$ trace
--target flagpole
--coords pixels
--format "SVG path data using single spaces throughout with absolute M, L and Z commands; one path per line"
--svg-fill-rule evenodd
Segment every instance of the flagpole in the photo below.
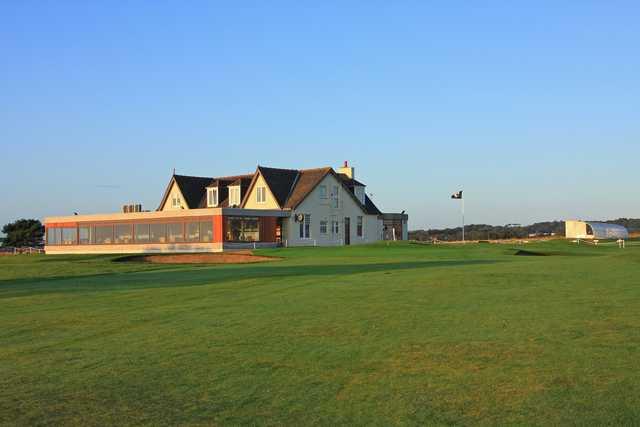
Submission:
M 462 198 L 462 239 L 463 245 L 465 242 L 465 206 L 464 195 Z

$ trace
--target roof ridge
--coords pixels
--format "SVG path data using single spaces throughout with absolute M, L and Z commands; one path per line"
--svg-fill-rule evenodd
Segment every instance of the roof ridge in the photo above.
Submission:
M 311 168 L 305 169 L 301 169 L 299 170 L 300 172 L 311 171 L 328 170 L 333 169 L 333 168 L 329 166 L 324 166 L 326 167 Z
M 207 179 L 213 179 L 212 177 L 198 176 L 188 175 L 174 174 L 171 176 L 175 177 L 188 178 Z
M 258 169 L 266 169 L 280 171 L 294 172 L 298 172 L 301 170 L 297 169 L 279 168 L 258 165 Z

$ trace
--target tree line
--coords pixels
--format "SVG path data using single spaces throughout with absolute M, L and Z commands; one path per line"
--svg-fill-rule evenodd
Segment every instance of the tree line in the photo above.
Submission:
M 565 221 L 547 221 L 524 226 L 517 224 L 513 224 L 502 226 L 496 226 L 485 224 L 473 224 L 465 227 L 465 239 L 470 240 L 488 240 L 521 239 L 536 237 L 550 237 L 554 236 L 561 237 L 565 235 Z M 462 227 L 455 228 L 420 230 L 409 231 L 409 240 L 426 241 L 438 240 L 445 241 L 457 241 L 462 240 Z M 615 220 L 603 221 L 608 223 L 617 224 L 624 226 L 631 232 L 636 231 L 640 231 L 640 219 L 620 218 Z

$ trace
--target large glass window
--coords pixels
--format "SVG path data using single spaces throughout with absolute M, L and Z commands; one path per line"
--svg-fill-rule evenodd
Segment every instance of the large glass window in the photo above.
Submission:
M 186 241 L 189 242 L 199 242 L 199 222 L 189 222 L 191 223 L 186 223 Z
M 149 224 L 135 224 L 134 228 L 135 230 L 135 239 L 136 243 L 145 243 L 149 242 L 150 238 L 149 230 L 150 228 Z
M 94 234 L 95 238 L 95 244 L 113 244 L 113 225 L 102 225 L 100 226 L 96 226 Z
M 183 223 L 167 223 L 167 241 L 171 243 L 184 242 L 184 230 Z
M 259 218 L 255 217 L 226 217 L 226 241 L 245 242 L 255 242 L 260 240 L 259 223 Z
M 84 245 L 90 244 L 92 239 L 91 240 L 92 228 L 89 226 L 80 226 L 79 229 L 79 244 Z
M 149 241 L 153 243 L 166 243 L 166 224 L 159 223 L 150 224 L 150 237 Z
M 64 245 L 73 245 L 77 244 L 77 228 L 75 227 L 64 227 L 61 229 L 62 233 L 62 242 L 60 242 Z
M 213 222 L 211 221 L 204 221 L 200 222 L 200 241 L 203 242 L 212 242 L 213 240 Z
M 61 234 L 61 230 L 60 228 L 52 227 L 48 227 L 47 230 L 47 244 L 50 245 L 58 245 L 61 243 L 62 239 Z
M 115 227 L 115 243 L 120 244 L 128 244 L 133 242 L 133 228 L 131 224 L 116 224 Z

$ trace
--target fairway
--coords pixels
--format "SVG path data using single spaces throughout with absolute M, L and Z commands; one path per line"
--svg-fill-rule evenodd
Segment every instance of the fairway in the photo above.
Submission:
M 612 245 L 597 247 L 554 241 L 519 246 L 478 244 L 429 246 L 406 243 L 357 247 L 256 250 L 256 254 L 283 257 L 281 261 L 241 265 L 171 265 L 117 262 L 111 256 L 0 256 L 0 424 L 5 425 L 175 425 L 404 425 L 499 424 L 554 425 L 640 424 L 640 246 L 630 245 L 624 251 Z M 545 257 L 515 255 L 521 250 Z

